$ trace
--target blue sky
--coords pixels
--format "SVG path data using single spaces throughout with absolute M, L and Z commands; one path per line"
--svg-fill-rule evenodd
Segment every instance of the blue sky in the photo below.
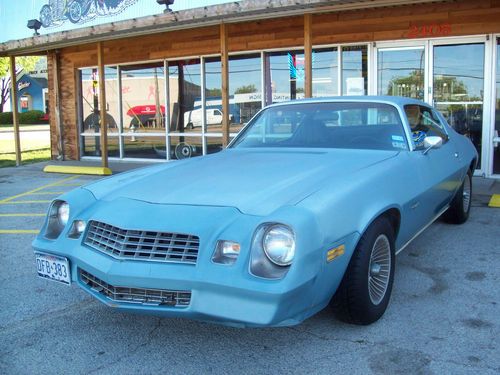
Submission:
M 146 16 L 161 13 L 165 7 L 157 4 L 156 0 L 89 0 L 94 4 L 102 3 L 107 1 L 108 4 L 122 2 L 118 8 L 112 9 L 100 8 L 98 13 L 94 5 L 92 5 L 85 17 L 76 24 L 71 23 L 66 17 L 57 19 L 47 28 L 41 27 L 40 33 L 45 34 L 105 23 Z M 0 0 L 0 23 L 2 26 L 0 34 L 0 42 L 11 40 L 26 38 L 32 36 L 33 32 L 26 27 L 28 19 L 40 19 L 40 13 L 43 6 L 48 4 L 50 0 L 24 0 L 20 1 L 4 0 Z M 192 8 L 231 2 L 227 0 L 176 0 L 174 5 L 170 8 L 176 11 Z M 66 2 L 72 0 L 57 0 L 54 2 L 59 4 L 62 8 Z

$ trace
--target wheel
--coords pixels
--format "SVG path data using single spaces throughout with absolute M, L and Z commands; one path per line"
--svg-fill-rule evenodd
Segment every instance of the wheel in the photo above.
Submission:
M 371 224 L 359 240 L 342 281 L 331 302 L 331 306 L 339 319 L 352 324 L 367 325 L 376 321 L 384 314 L 389 302 L 393 284 L 395 264 L 395 248 L 394 230 L 389 220 L 384 217 L 380 217 Z
M 192 130 L 194 127 L 192 122 L 189 122 L 186 126 L 186 127 L 188 130 Z
M 461 186 L 452 200 L 448 209 L 443 215 L 443 220 L 449 223 L 457 224 L 461 224 L 468 220 L 471 206 L 472 186 L 472 172 L 469 170 Z
M 83 15 L 83 11 L 82 6 L 79 0 L 73 0 L 71 4 L 69 5 L 67 13 L 68 19 L 73 23 L 78 23 L 81 19 Z
M 41 21 L 43 27 L 47 28 L 48 27 L 52 24 L 52 11 L 49 5 L 45 4 L 41 9 L 40 14 L 40 23 Z

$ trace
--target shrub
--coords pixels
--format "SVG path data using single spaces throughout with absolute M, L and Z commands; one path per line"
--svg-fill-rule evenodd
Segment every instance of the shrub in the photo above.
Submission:
M 35 124 L 42 123 L 41 117 L 44 115 L 44 112 L 39 110 L 32 110 L 30 111 L 24 112 L 19 114 L 19 123 L 22 124 Z
M 12 124 L 13 122 L 13 113 L 11 112 L 4 112 L 0 113 L 0 125 L 8 124 Z

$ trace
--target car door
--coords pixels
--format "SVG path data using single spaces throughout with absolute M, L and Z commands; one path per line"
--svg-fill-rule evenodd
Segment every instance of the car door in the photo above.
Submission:
M 420 193 L 411 204 L 413 210 L 418 210 L 421 216 L 419 220 L 422 227 L 432 221 L 445 210 L 453 197 L 461 182 L 460 168 L 457 151 L 449 138 L 445 125 L 439 117 L 434 112 L 432 108 L 421 105 L 406 105 L 405 110 L 412 133 L 415 147 L 410 156 L 413 160 L 412 165 L 416 168 L 415 173 L 418 177 L 418 181 Z M 436 136 L 442 138 L 442 146 L 426 149 L 423 143 L 423 139 L 430 136 Z

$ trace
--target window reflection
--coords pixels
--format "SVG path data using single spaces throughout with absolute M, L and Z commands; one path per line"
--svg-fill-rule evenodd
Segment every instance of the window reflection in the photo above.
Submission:
M 434 70 L 433 83 L 434 100 L 436 108 L 443 113 L 448 122 L 456 131 L 469 137 L 477 149 L 479 156 L 478 169 L 481 164 L 481 158 L 483 111 L 484 65 L 484 43 L 476 43 L 477 44 L 443 45 L 434 47 Z
M 166 159 L 166 144 L 165 137 L 159 136 L 125 136 L 124 139 L 124 157 L 129 158 L 137 158 L 160 159 Z
M 416 49 L 392 50 L 380 50 L 378 53 L 378 65 L 377 69 L 378 75 L 378 94 L 383 95 L 408 97 L 421 100 L 424 100 L 424 68 L 425 64 L 424 57 L 424 48 Z
M 122 110 L 124 132 L 138 133 L 164 132 L 165 126 L 164 122 L 165 110 L 165 73 L 163 63 L 154 63 L 141 65 L 125 66 L 121 68 Z
M 230 132 L 237 132 L 262 108 L 261 71 L 261 59 L 260 54 L 251 55 L 235 56 L 229 57 L 229 90 L 230 100 L 231 122 Z
M 493 143 L 494 147 L 493 170 L 493 174 L 500 174 L 500 38 L 497 38 L 496 43 L 496 54 L 497 58 L 496 65 L 496 85 L 495 120 L 494 137 L 496 138 L 496 142 Z
M 338 96 L 338 53 L 337 48 L 328 48 L 326 49 L 317 49 L 313 51 L 312 56 L 312 97 L 321 97 Z
M 266 67 L 265 71 L 266 77 L 266 104 L 304 98 L 305 63 L 303 51 L 291 51 L 287 52 L 275 52 L 266 54 Z
M 202 155 L 203 154 L 202 141 L 202 137 L 188 136 L 170 136 L 170 144 L 171 152 L 170 159 L 184 159 Z
M 367 95 L 367 79 L 368 69 L 367 50 L 367 46 L 349 46 L 345 47 L 342 47 L 342 93 L 344 95 Z
M 169 95 L 170 101 L 169 105 L 170 115 L 170 132 L 201 132 L 201 104 L 200 100 L 201 96 L 200 59 L 192 59 L 190 60 L 184 60 L 173 62 L 169 62 Z

